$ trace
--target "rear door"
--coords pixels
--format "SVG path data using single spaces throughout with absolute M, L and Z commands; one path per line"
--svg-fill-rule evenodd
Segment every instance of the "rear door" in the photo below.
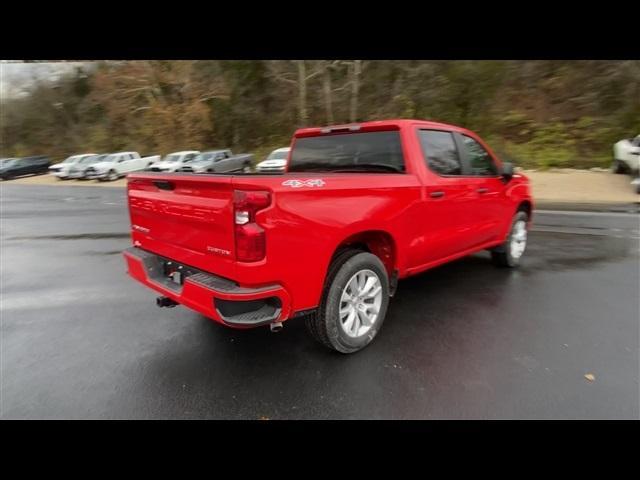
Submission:
M 27 158 L 22 160 L 19 164 L 20 166 L 17 170 L 16 174 L 19 175 L 24 175 L 34 173 L 36 164 L 35 163 L 35 159 L 31 158 Z
M 139 164 L 141 160 L 137 158 L 133 155 L 133 154 L 129 153 L 124 155 L 124 160 L 122 164 L 125 172 L 132 172 L 136 170 L 138 170 L 138 164 Z
M 226 152 L 218 153 L 215 158 L 213 167 L 215 172 L 229 172 L 234 170 L 234 163 L 235 159 Z
M 429 173 L 419 222 L 420 236 L 413 241 L 412 258 L 415 266 L 439 261 L 468 249 L 473 245 L 474 239 L 470 224 L 470 212 L 476 199 L 471 179 L 464 176 L 464 170 L 458 146 L 451 131 L 427 129 L 419 128 L 417 132 L 425 164 Z
M 122 154 L 118 155 L 114 163 L 114 168 L 118 173 L 123 174 L 128 172 L 128 167 L 129 169 L 128 161 L 127 163 L 128 158 L 126 155 Z

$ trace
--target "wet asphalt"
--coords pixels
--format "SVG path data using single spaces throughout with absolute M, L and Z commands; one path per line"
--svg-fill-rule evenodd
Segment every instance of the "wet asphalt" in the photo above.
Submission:
M 266 328 L 240 332 L 220 326 L 185 308 L 157 309 L 155 294 L 127 277 L 120 252 L 130 244 L 124 188 L 10 185 L 2 183 L 0 216 L 1 418 L 5 419 L 639 419 L 639 218 L 638 214 L 552 211 L 538 212 L 523 266 L 515 271 L 494 268 L 484 252 L 401 282 L 383 328 L 373 344 L 358 354 L 344 357 L 313 342 L 299 319 L 287 322 L 281 333 L 273 334 Z

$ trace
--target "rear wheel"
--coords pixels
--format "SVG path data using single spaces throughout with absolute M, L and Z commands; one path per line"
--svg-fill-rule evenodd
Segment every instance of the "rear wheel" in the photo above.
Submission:
M 114 181 L 118 179 L 118 174 L 115 170 L 111 170 L 108 172 L 107 179 L 109 181 Z
M 512 268 L 516 267 L 520 264 L 521 258 L 525 251 L 526 247 L 528 233 L 527 228 L 528 217 L 527 213 L 523 211 L 518 211 L 514 217 L 512 222 L 510 231 L 505 242 L 491 251 L 492 259 L 495 265 L 502 267 L 508 267 Z
M 621 174 L 626 173 L 627 169 L 626 164 L 618 159 L 614 159 L 612 166 L 612 169 L 613 173 L 617 174 Z
M 353 353 L 366 347 L 375 337 L 379 331 L 385 318 L 389 300 L 389 285 L 386 269 L 378 257 L 370 253 L 357 250 L 347 250 L 336 257 L 329 270 L 320 306 L 316 313 L 307 317 L 306 324 L 309 331 L 316 340 L 329 348 L 342 353 Z

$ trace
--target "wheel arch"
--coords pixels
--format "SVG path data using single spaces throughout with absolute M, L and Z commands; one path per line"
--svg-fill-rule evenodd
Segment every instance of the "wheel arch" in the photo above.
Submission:
M 517 207 L 516 212 L 523 211 L 527 214 L 529 220 L 531 220 L 532 216 L 532 212 L 533 206 L 531 201 L 526 199 L 521 201 L 520 201 Z
M 393 276 L 397 268 L 398 257 L 397 244 L 393 236 L 388 231 L 372 229 L 374 230 L 366 230 L 351 234 L 338 243 L 333 252 L 329 264 L 331 264 L 337 256 L 347 249 L 359 249 L 376 255 L 382 262 L 390 278 Z

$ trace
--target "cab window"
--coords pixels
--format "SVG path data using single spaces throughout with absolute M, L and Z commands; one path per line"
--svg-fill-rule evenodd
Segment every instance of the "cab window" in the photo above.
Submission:
M 464 134 L 458 137 L 462 139 L 462 144 L 468 159 L 470 171 L 469 173 L 474 176 L 498 176 L 498 170 L 491 156 L 477 141 L 470 137 Z

